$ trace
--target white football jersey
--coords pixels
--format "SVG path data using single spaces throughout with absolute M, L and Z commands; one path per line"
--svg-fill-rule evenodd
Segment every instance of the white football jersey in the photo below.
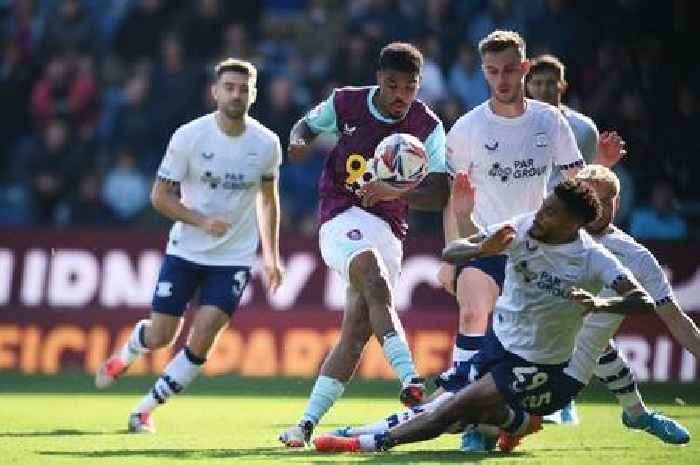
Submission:
M 612 284 L 623 277 L 633 279 L 628 271 L 616 258 L 582 229 L 576 240 L 567 244 L 553 245 L 543 243 L 530 237 L 528 232 L 536 215 L 530 213 L 515 218 L 508 223 L 515 225 L 516 237 L 505 252 L 508 257 L 503 293 L 496 304 L 493 316 L 493 330 L 505 349 L 531 362 L 545 364 L 562 364 L 571 358 L 576 336 L 583 322 L 583 309 L 568 299 L 572 286 L 589 290 Z M 497 230 L 499 226 L 489 227 L 490 232 Z
M 476 191 L 475 206 L 471 217 L 474 224 L 482 230 L 490 225 L 500 223 L 520 214 L 537 210 L 544 199 L 552 165 L 556 165 L 560 169 L 582 165 L 583 161 L 570 126 L 560 111 L 549 104 L 527 99 L 526 111 L 519 117 L 508 118 L 496 115 L 490 108 L 488 100 L 459 118 L 447 135 L 447 147 L 448 165 L 451 170 L 466 170 Z
M 585 162 L 590 164 L 594 161 L 598 146 L 599 134 L 597 127 L 591 118 L 564 105 L 561 105 L 560 110 L 567 120 L 572 129 L 578 147 Z M 562 171 L 553 166 L 548 185 L 548 192 L 552 192 L 555 186 L 565 180 Z
M 171 229 L 166 252 L 199 264 L 225 266 L 251 266 L 254 261 L 259 241 L 256 211 L 256 197 L 263 178 L 277 177 L 282 157 L 279 137 L 252 117 L 246 117 L 244 131 L 240 136 L 231 137 L 222 132 L 215 119 L 215 113 L 210 113 L 178 128 L 173 135 L 158 171 L 158 177 L 164 180 L 179 182 L 182 202 L 185 206 L 204 215 L 220 217 L 232 225 L 224 236 L 216 237 L 197 227 L 177 221 Z
M 638 282 L 649 294 L 654 300 L 658 308 L 675 299 L 671 286 L 661 266 L 650 251 L 627 234 L 612 225 L 609 233 L 593 237 L 603 245 L 626 267 L 630 270 Z M 607 313 L 595 313 L 587 316 L 577 337 L 575 351 L 567 371 L 572 376 L 584 383 L 588 383 L 594 373 L 598 358 L 606 347 L 610 339 L 616 333 L 625 316 Z M 615 291 L 606 287 L 598 294 L 607 297 L 616 295 Z

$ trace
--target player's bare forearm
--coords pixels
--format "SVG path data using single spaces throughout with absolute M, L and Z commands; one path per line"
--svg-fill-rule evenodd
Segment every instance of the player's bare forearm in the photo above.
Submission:
M 672 301 L 656 309 L 658 315 L 669 329 L 675 339 L 698 359 L 700 359 L 700 330 L 693 320 L 688 317 L 673 301 Z
M 151 194 L 151 202 L 155 210 L 162 215 L 174 221 L 178 221 L 198 227 L 202 227 L 205 220 L 205 216 L 197 212 L 184 206 L 181 201 L 178 194 L 178 184 L 173 182 L 157 179 L 153 186 Z
M 452 241 L 442 250 L 442 259 L 450 263 L 482 257 L 486 255 L 481 248 L 481 243 L 471 237 L 469 238 L 463 238 Z
M 444 209 L 447 204 L 449 196 L 449 191 L 448 178 L 446 173 L 429 173 L 418 186 L 404 193 L 401 197 L 408 202 L 410 209 L 426 211 L 440 211 Z
M 279 263 L 280 256 L 279 251 L 280 206 L 278 188 L 278 181 L 276 179 L 268 181 L 263 181 L 261 189 L 257 197 L 256 204 L 256 209 L 260 233 L 263 256 L 264 260 L 269 263 Z
M 599 298 L 600 300 L 592 311 L 611 313 L 623 315 L 642 314 L 648 314 L 654 312 L 655 308 L 653 300 L 647 293 L 640 289 L 636 289 L 629 292 L 625 295 L 621 297 Z

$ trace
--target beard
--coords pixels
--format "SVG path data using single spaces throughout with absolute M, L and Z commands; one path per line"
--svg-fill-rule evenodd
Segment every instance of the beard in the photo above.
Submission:
M 243 118 L 245 116 L 247 109 L 242 105 L 234 106 L 229 104 L 222 107 L 220 111 L 225 114 L 227 118 L 234 120 Z

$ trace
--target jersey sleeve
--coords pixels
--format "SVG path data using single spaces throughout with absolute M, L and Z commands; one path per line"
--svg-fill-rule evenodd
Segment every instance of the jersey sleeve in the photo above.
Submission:
M 427 168 L 428 172 L 443 173 L 447 171 L 446 162 L 446 137 L 443 124 L 440 121 L 436 126 L 433 131 L 428 137 L 425 142 L 425 146 L 428 159 Z
M 653 255 L 646 249 L 638 262 L 639 271 L 636 274 L 638 281 L 654 300 L 657 308 L 667 303 L 675 300 L 671 286 L 665 273 L 661 266 Z
M 269 159 L 271 160 L 267 170 L 263 173 L 261 179 L 264 181 L 270 181 L 279 178 L 279 168 L 282 162 L 282 154 L 281 145 L 279 137 L 275 135 L 272 140 L 270 146 L 270 152 Z
M 338 134 L 337 119 L 334 102 L 335 96 L 335 89 L 328 98 L 318 104 L 304 116 L 304 121 L 315 134 L 327 133 Z
M 591 120 L 590 124 L 586 125 L 586 130 L 580 142 L 579 140 L 579 149 L 583 158 L 586 163 L 593 163 L 598 149 L 599 133 L 597 128 Z
M 556 112 L 555 143 L 553 149 L 554 162 L 560 170 L 564 170 L 576 167 L 582 167 L 584 163 L 581 153 L 578 148 L 574 134 L 568 122 L 560 112 Z
M 592 249 L 590 256 L 589 270 L 590 274 L 589 278 L 600 281 L 606 287 L 614 289 L 616 283 L 623 279 L 626 279 L 632 282 L 637 282 L 631 272 L 609 251 L 601 246 L 597 246 Z
M 460 124 L 462 120 L 458 120 L 447 134 L 446 139 L 446 166 L 448 174 L 452 176 L 459 170 L 468 172 L 471 164 L 471 159 L 468 150 L 467 138 L 465 132 L 466 125 Z
M 185 136 L 183 129 L 180 128 L 175 131 L 170 140 L 164 156 L 158 169 L 157 174 L 158 178 L 162 180 L 174 182 L 181 182 L 184 178 L 187 172 L 187 162 L 190 149 Z

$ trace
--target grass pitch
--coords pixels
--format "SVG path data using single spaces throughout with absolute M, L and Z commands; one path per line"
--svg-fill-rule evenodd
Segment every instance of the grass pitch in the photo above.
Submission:
M 397 464 L 420 463 L 549 464 L 553 463 L 611 465 L 651 463 L 658 464 L 700 464 L 700 386 L 696 384 L 645 385 L 642 389 L 650 406 L 676 418 L 688 427 L 693 438 L 687 447 L 669 446 L 644 433 L 629 432 L 621 426 L 619 409 L 602 389 L 587 389 L 578 403 L 581 425 L 573 427 L 547 425 L 542 433 L 529 437 L 514 454 L 465 454 L 455 451 L 459 437 L 447 435 L 432 441 L 399 447 L 388 453 L 328 455 L 318 454 L 311 450 L 285 450 L 276 440 L 277 434 L 299 418 L 313 380 L 277 379 L 244 379 L 233 377 L 198 379 L 185 394 L 176 397 L 154 414 L 158 433 L 154 435 L 130 435 L 125 432 L 128 413 L 152 384 L 153 377 L 124 377 L 112 391 L 97 394 L 91 387 L 91 379 L 82 374 L 30 377 L 0 372 L 0 465 L 15 464 L 123 464 L 130 465 L 175 464 L 274 463 L 317 464 L 336 463 Z M 340 425 L 365 423 L 397 410 L 396 383 L 355 381 L 317 429 L 322 432 Z

